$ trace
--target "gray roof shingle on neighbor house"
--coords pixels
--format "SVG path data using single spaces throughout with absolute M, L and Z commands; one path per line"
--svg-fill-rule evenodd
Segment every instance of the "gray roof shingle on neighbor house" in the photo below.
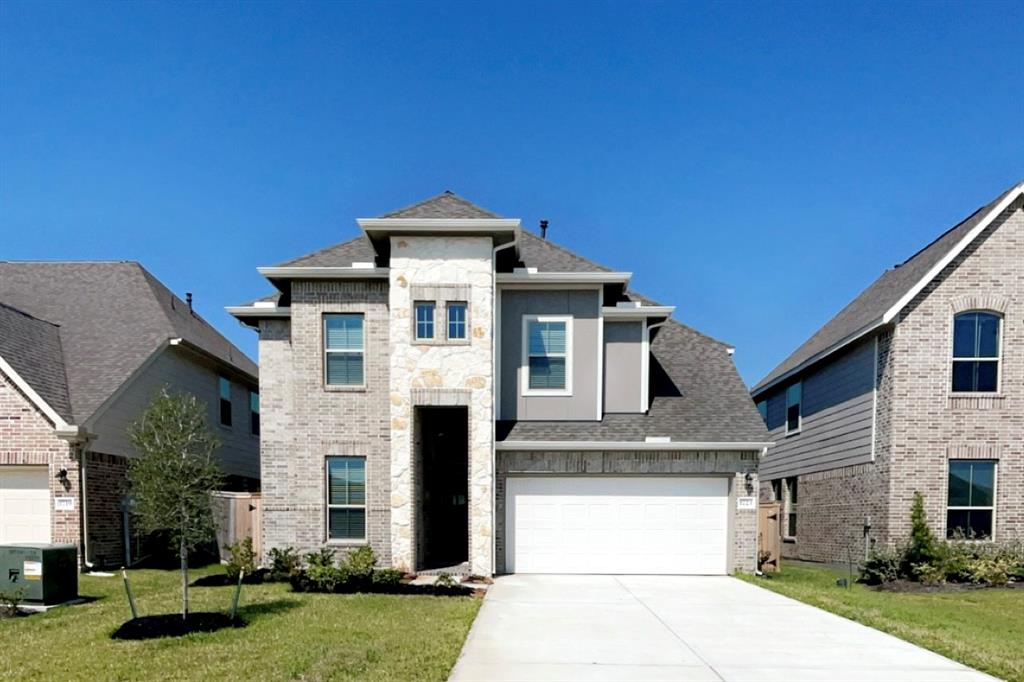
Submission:
M 60 331 L 57 325 L 36 318 L 22 311 L 0 303 L 0 355 L 64 421 L 72 420 L 72 415 L 60 338 Z
M 0 262 L 0 301 L 58 326 L 73 420 L 81 424 L 163 344 L 173 338 L 180 338 L 244 373 L 256 377 L 258 372 L 255 363 L 194 312 L 137 262 Z
M 1015 185 L 947 231 L 930 244 L 896 267 L 885 272 L 752 388 L 754 394 L 840 343 L 852 339 L 881 321 L 885 313 L 906 294 L 937 264 L 996 206 L 1013 191 L 1020 191 L 1020 185 Z
M 440 194 L 404 207 L 383 214 L 378 218 L 419 219 L 478 219 L 501 218 L 498 214 L 483 208 L 457 195 L 449 190 Z

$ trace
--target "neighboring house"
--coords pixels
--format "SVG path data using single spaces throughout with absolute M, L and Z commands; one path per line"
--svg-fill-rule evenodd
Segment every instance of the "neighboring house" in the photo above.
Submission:
M 448 192 L 378 218 L 359 220 L 363 235 L 277 266 L 258 268 L 279 292 L 228 311 L 259 331 L 264 430 L 261 446 L 264 547 L 350 548 L 369 544 L 385 564 L 413 571 L 603 573 L 722 573 L 755 567 L 757 466 L 768 436 L 734 367 L 729 347 L 671 319 L 673 308 L 657 305 L 628 291 L 630 273 L 612 271 L 520 229 L 520 220 L 502 218 Z
M 138 535 L 129 523 L 124 496 L 127 459 L 136 454 L 125 431 L 161 386 L 192 393 L 207 403 L 210 426 L 222 444 L 218 455 L 230 489 L 251 490 L 259 487 L 257 366 L 137 263 L 131 262 L 0 262 L 0 543 L 46 542 L 79 544 L 81 562 L 87 566 L 119 566 L 134 558 Z
M 942 537 L 964 534 L 982 538 L 1011 539 L 1024 537 L 1024 203 L 1024 182 L 1003 193 L 903 263 L 885 273 L 753 388 L 752 394 L 776 443 L 761 464 L 762 499 L 783 502 L 784 555 L 823 561 L 859 559 L 873 542 L 888 545 L 907 536 L 913 492 L 921 491 L 930 525 Z

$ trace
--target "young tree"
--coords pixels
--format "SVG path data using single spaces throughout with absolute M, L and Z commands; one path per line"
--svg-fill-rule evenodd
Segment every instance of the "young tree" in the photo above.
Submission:
M 918 490 L 914 494 L 911 510 L 911 533 L 904 560 L 907 565 L 907 573 L 912 576 L 916 575 L 918 566 L 934 564 L 939 555 L 938 541 L 928 525 L 924 505 L 923 497 Z
M 187 619 L 189 607 L 188 582 L 188 553 L 208 540 L 214 534 L 214 522 L 209 495 L 222 484 L 222 475 L 213 456 L 220 444 L 207 426 L 205 405 L 189 393 L 171 393 L 165 386 L 157 393 L 141 416 L 129 427 L 128 432 L 139 456 L 129 461 L 128 479 L 137 514 L 146 532 L 167 531 L 172 545 L 178 547 L 182 578 L 182 618 Z

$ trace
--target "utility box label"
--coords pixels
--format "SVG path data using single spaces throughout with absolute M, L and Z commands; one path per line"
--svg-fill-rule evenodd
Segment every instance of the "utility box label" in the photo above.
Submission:
M 42 577 L 42 563 L 38 561 L 33 561 L 27 560 L 23 562 L 23 576 L 26 581 L 39 581 Z
M 58 511 L 73 511 L 75 508 L 75 497 L 54 497 L 54 508 Z
M 737 510 L 755 510 L 757 506 L 757 501 L 755 497 L 749 496 L 737 497 Z

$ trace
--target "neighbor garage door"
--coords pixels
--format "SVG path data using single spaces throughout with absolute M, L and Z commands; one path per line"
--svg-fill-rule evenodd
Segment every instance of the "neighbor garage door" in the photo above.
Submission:
M 506 529 L 506 571 L 520 573 L 620 574 L 723 574 L 727 572 L 728 481 L 724 478 L 649 477 L 552 477 L 511 477 L 507 479 Z
M 0 543 L 50 542 L 50 500 L 48 466 L 0 466 Z

